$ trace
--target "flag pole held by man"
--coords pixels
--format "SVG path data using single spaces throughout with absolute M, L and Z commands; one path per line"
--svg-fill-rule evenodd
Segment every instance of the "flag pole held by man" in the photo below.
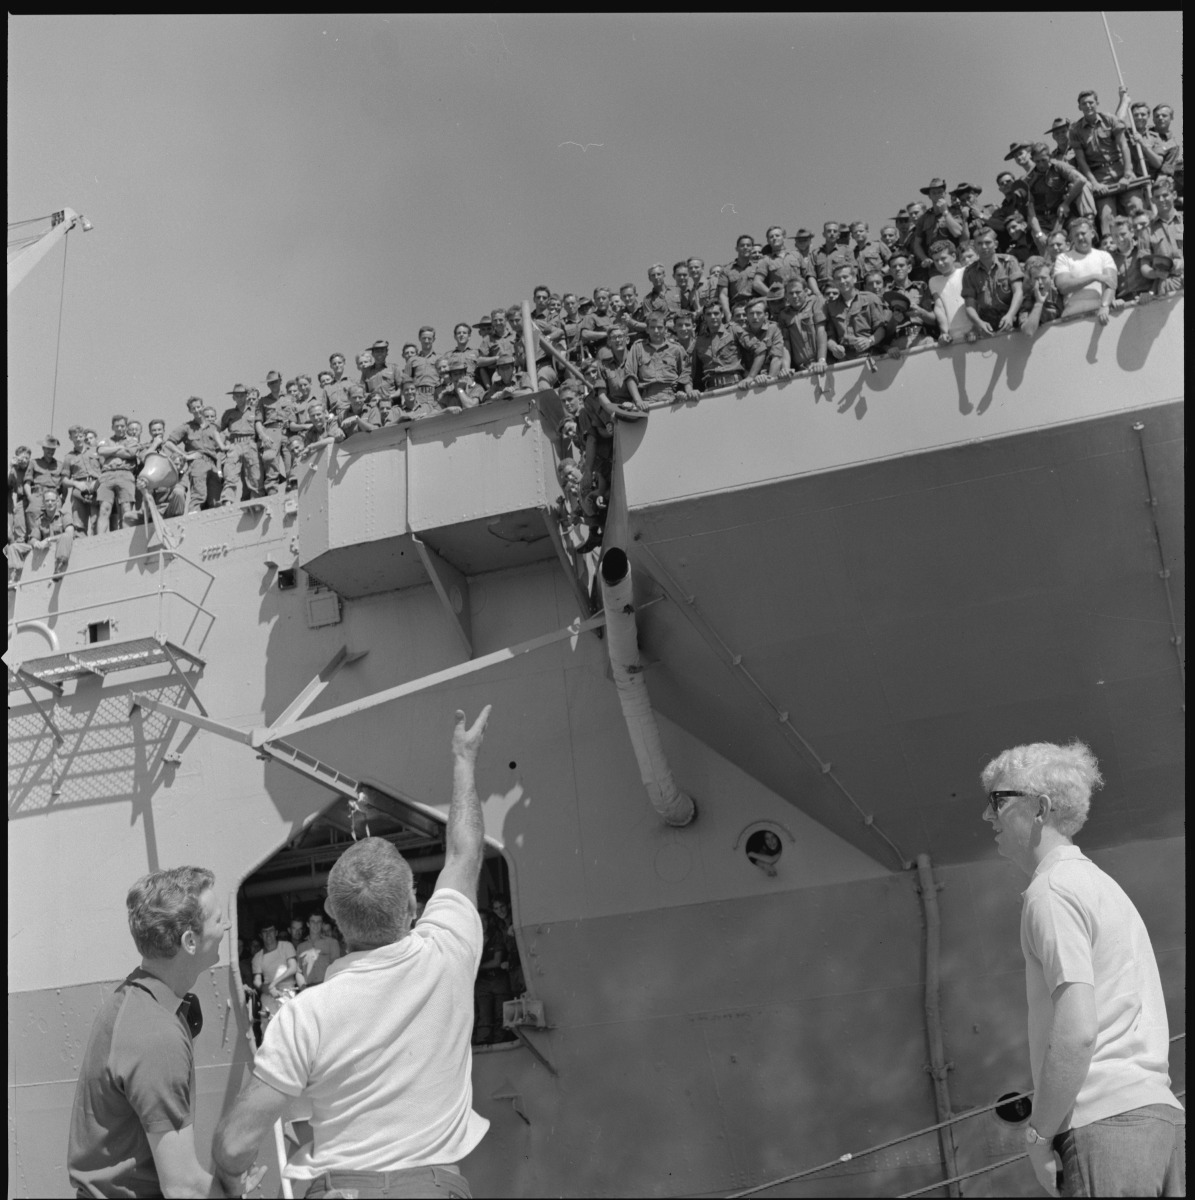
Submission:
M 389 841 L 368 837 L 346 850 L 330 872 L 326 908 L 346 939 L 349 952 L 329 966 L 322 985 L 296 995 L 269 1023 L 245 1086 L 216 1131 L 212 1152 L 220 1182 L 234 1183 L 252 1166 L 274 1123 L 300 1104 L 311 1123 L 315 1139 L 297 1152 L 286 1169 L 287 1177 L 307 1182 L 306 1197 L 353 1194 L 380 1197 L 471 1197 L 458 1163 L 480 1143 L 489 1123 L 472 1110 L 471 1049 L 474 983 L 483 949 L 483 928 L 477 909 L 477 891 L 484 850 L 484 828 L 474 769 L 491 709 L 487 705 L 470 728 L 458 710 L 452 739 L 453 791 L 447 820 L 445 864 L 418 922 L 412 870 Z

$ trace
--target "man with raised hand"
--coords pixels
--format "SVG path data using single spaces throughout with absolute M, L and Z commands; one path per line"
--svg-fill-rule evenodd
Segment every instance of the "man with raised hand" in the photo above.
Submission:
M 246 1085 L 216 1131 L 212 1154 L 221 1174 L 233 1179 L 253 1163 L 264 1136 L 300 1097 L 314 1130 L 314 1142 L 300 1150 L 287 1168 L 288 1177 L 308 1181 L 307 1198 L 362 1193 L 374 1196 L 471 1196 L 458 1163 L 478 1146 L 489 1123 L 472 1110 L 471 1047 L 474 981 L 481 958 L 484 933 L 477 909 L 477 887 L 484 854 L 484 824 L 475 782 L 475 766 L 491 707 L 486 706 L 470 729 L 458 710 L 452 739 L 453 789 L 447 824 L 445 863 L 421 917 L 414 922 L 416 899 L 411 868 L 389 841 L 370 837 L 352 844 L 331 870 L 325 907 L 347 939 L 348 953 L 329 966 L 323 983 L 292 999 L 269 1024 Z
M 1170 1088 L 1168 1022 L 1161 982 L 1149 935 L 1138 911 L 1118 883 L 1089 860 L 1072 841 L 1088 817 L 1092 794 L 1103 782 L 1094 754 L 1079 740 L 1066 745 L 1036 743 L 1005 750 L 985 767 L 980 778 L 987 798 L 982 818 L 992 826 L 998 851 L 1030 877 L 1023 899 L 1020 939 L 1025 962 L 1029 1051 L 1034 1093 L 1031 1119 L 1025 1131 L 1028 1154 L 1039 1183 L 1048 1194 L 1065 1196 L 1185 1196 L 1185 1113 Z

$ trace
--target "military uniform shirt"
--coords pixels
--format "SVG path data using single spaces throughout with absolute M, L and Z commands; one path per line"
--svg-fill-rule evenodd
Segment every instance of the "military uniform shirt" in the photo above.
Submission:
M 26 481 L 30 486 L 31 490 L 36 491 L 40 489 L 58 491 L 64 472 L 63 466 L 55 457 L 48 462 L 39 458 L 32 459 L 26 472 Z
M 981 260 L 969 264 L 964 270 L 961 289 L 964 304 L 974 306 L 981 319 L 990 324 L 998 324 L 1009 311 L 1015 284 L 1023 281 L 1023 273 L 1019 263 L 1013 255 L 997 253 L 990 271 Z
M 395 368 L 388 364 L 382 366 L 370 365 L 362 374 L 362 382 L 368 394 L 380 391 L 392 396 L 399 391 L 398 373 Z M 434 366 L 435 356 L 430 360 L 432 373 L 435 374 Z
M 1082 117 L 1071 125 L 1068 137 L 1070 148 L 1083 151 L 1088 166 L 1097 177 L 1116 173 L 1123 166 L 1116 134 L 1125 132 L 1124 124 L 1117 117 L 1098 111 L 1090 124 Z
M 722 277 L 726 284 L 729 302 L 732 306 L 737 299 L 749 299 L 765 295 L 767 290 L 765 283 L 766 269 L 763 258 L 758 261 L 751 261 L 744 267 L 739 267 L 736 262 L 723 268 Z
M 87 448 L 78 453 L 72 451 L 66 455 L 63 464 L 63 476 L 75 481 L 90 482 L 98 481 L 101 473 L 98 456 L 94 448 Z
M 225 410 L 219 421 L 219 429 L 234 438 L 249 437 L 255 437 L 257 417 L 256 407 L 248 403 L 243 411 L 234 406 Z
M 777 325 L 789 349 L 792 369 L 801 370 L 817 358 L 817 327 L 825 325 L 825 301 L 808 292 L 800 307 L 796 309 L 782 308 L 777 315 Z
M 668 341 L 656 348 L 645 338 L 629 350 L 624 364 L 626 374 L 645 386 L 656 384 L 668 385 L 674 388 L 684 380 L 683 354 L 674 342 Z

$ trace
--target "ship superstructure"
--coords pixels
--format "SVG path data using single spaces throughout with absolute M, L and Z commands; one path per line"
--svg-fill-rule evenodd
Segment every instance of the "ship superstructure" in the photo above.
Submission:
M 1084 737 L 1108 778 L 1079 843 L 1125 887 L 1147 921 L 1162 970 L 1173 1034 L 1184 1031 L 1182 400 L 1182 295 L 1094 319 L 835 369 L 826 375 L 654 409 L 646 422 L 618 427 L 615 485 L 603 548 L 626 554 L 639 652 L 665 761 L 698 817 L 672 826 L 653 807 L 615 682 L 595 566 L 555 524 L 554 393 L 427 420 L 323 449 L 294 495 L 173 521 L 170 547 L 151 526 L 76 542 L 68 573 L 54 581 L 52 553 L 33 554 L 9 595 L 10 1191 L 21 1196 L 62 1192 L 67 1120 L 82 1048 L 99 1000 L 134 964 L 122 907 L 128 883 L 147 870 L 190 861 L 212 868 L 242 923 L 283 895 L 316 900 L 338 846 L 365 829 L 392 836 L 425 874 L 437 870 L 449 784 L 447 737 L 453 711 L 495 705 L 479 774 L 493 854 L 488 886 L 510 890 L 528 992 L 517 1043 L 475 1055 L 474 1096 L 492 1131 L 465 1167 L 477 1195 L 717 1195 L 791 1174 L 1028 1090 L 1017 874 L 993 855 L 976 778 L 987 758 L 1018 741 Z M 877 1195 L 911 1191 L 1020 1153 L 1017 1113 L 988 1111 L 788 1185 L 788 1194 Z M 200 993 L 207 1020 L 197 1047 L 200 1154 L 251 1061 L 252 1043 L 232 944 Z M 1023 1162 L 969 1179 L 966 1194 L 1035 1194 Z M 941 965 L 927 978 L 925 931 L 933 889 Z M 747 847 L 764 830 L 782 849 L 763 864 Z M 1175 1089 L 1186 1087 L 1182 1040 L 1170 1059 Z

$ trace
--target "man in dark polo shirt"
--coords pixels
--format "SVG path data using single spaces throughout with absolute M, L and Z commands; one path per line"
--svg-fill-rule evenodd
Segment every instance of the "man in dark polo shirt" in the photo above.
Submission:
M 200 974 L 218 963 L 221 942 L 229 926 L 214 888 L 214 874 L 203 868 L 181 867 L 152 873 L 135 882 L 126 899 L 130 932 L 143 960 L 104 1003 L 93 1024 L 75 1094 L 68 1148 L 70 1186 L 82 1197 L 220 1196 L 244 1194 L 253 1184 L 246 1176 L 216 1180 L 198 1164 L 194 1142 L 195 1074 L 193 1040 L 202 1027 L 202 1012 L 191 990 Z

